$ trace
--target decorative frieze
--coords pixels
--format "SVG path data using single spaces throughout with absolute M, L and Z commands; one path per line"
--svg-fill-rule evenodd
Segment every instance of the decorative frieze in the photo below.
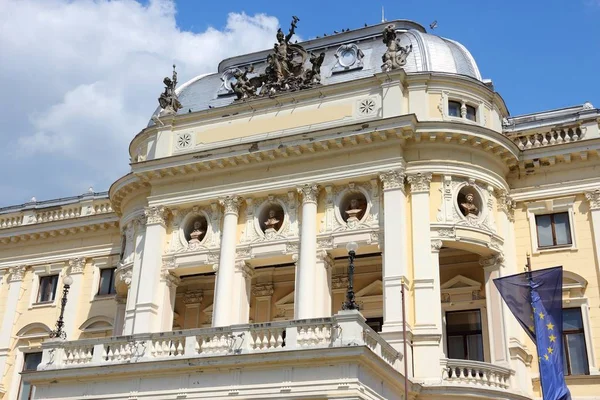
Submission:
M 9 275 L 8 282 L 13 282 L 22 281 L 26 272 L 27 267 L 25 266 L 15 266 L 17 267 L 13 267 L 9 268 L 9 272 L 10 276 Z
M 227 196 L 219 200 L 219 202 L 223 208 L 224 212 L 224 214 L 233 214 L 237 216 L 239 212 L 240 202 L 241 202 L 241 198 L 237 196 Z
M 432 179 L 432 173 L 423 173 L 419 172 L 419 173 L 408 175 L 407 180 L 411 187 L 411 193 L 425 192 L 429 192 L 430 188 L 430 184 Z
M 184 291 L 183 300 L 184 304 L 199 304 L 202 302 L 203 298 L 203 290 L 189 290 L 185 292 Z
M 269 283 L 265 284 L 258 284 L 254 285 L 253 290 L 252 288 L 254 296 L 259 297 L 265 297 L 272 296 L 274 292 L 274 288 L 273 284 Z
M 164 206 L 151 206 L 153 207 L 148 207 L 144 209 L 144 214 L 146 218 L 146 224 L 160 224 L 166 227 L 166 215 L 168 211 Z
M 590 210 L 600 210 L 600 188 L 585 193 L 586 198 L 589 202 Z
M 79 274 L 84 272 L 85 265 L 86 263 L 86 259 L 82 257 L 77 257 L 79 258 L 73 258 L 68 261 L 68 265 L 70 269 L 69 274 Z
M 306 184 L 297 188 L 298 193 L 300 193 L 302 198 L 302 204 L 309 203 L 316 203 L 317 201 L 318 193 L 319 189 L 318 185 L 314 184 Z
M 405 176 L 404 169 L 398 169 L 396 170 L 391 170 L 384 172 L 379 175 L 379 178 L 383 185 L 383 190 L 404 189 L 404 184 Z

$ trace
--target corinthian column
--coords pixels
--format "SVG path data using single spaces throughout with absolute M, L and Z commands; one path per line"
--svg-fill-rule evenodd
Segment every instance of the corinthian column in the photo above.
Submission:
M 224 212 L 219 265 L 216 279 L 213 312 L 213 326 L 217 327 L 231 325 L 235 319 L 232 303 L 234 284 L 236 249 L 236 241 L 239 207 L 241 199 L 236 196 L 228 196 L 220 200 L 220 204 L 223 206 Z
M 402 322 L 401 293 L 402 277 L 407 275 L 406 195 L 405 190 L 405 178 L 404 169 L 397 169 L 382 173 L 379 177 L 383 186 L 383 224 L 384 228 L 383 241 L 383 274 L 382 272 L 384 299 L 383 310 L 384 324 L 382 330 L 386 339 L 395 347 L 401 351 L 403 338 L 399 336 L 403 330 Z
M 162 315 L 159 315 L 159 310 L 163 300 L 162 296 L 163 291 L 159 289 L 161 280 L 162 258 L 164 244 L 166 232 L 166 216 L 168 211 L 164 206 L 147 207 L 144 211 L 146 219 L 146 229 L 143 247 L 143 254 L 140 267 L 139 275 L 135 277 L 135 263 L 134 266 L 134 275 L 133 279 L 136 280 L 137 292 L 133 333 L 139 333 L 156 332 L 160 331 L 162 323 Z
M 307 184 L 297 189 L 302 198 L 302 219 L 300 235 L 300 255 L 296 277 L 296 289 L 297 293 L 294 309 L 294 313 L 295 319 L 302 319 L 313 318 L 315 314 L 314 287 L 316 275 L 317 213 L 317 208 L 318 186 L 313 184 Z

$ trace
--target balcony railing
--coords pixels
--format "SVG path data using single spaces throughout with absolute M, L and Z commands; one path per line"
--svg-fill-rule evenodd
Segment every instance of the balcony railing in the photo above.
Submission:
M 182 358 L 215 357 L 230 355 L 260 353 L 295 350 L 355 346 L 366 346 L 393 368 L 400 371 L 402 355 L 365 324 L 364 319 L 359 313 L 351 311 L 343 311 L 330 318 L 274 322 L 258 324 L 234 325 L 230 327 L 197 329 L 160 333 L 71 341 L 51 340 L 43 343 L 43 359 L 37 370 L 76 368 L 122 363 L 149 362 L 160 360 Z
M 482 387 L 486 387 L 504 389 L 508 389 L 510 385 L 510 377 L 514 372 L 510 369 L 483 362 L 454 359 L 443 359 L 441 361 L 443 382 L 447 384 L 472 385 Z

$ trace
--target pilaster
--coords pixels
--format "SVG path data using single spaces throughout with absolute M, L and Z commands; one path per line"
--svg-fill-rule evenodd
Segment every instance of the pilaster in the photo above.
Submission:
M 500 277 L 500 271 L 504 258 L 500 255 L 497 255 L 480 259 L 478 263 L 484 268 L 486 300 L 486 304 L 490 349 L 490 362 L 502 366 L 508 366 L 509 364 L 506 335 L 505 337 L 504 314 L 503 303 L 499 293 L 494 284 L 493 280 Z
M 77 312 L 79 308 L 80 296 L 83 284 L 84 272 L 86 264 L 86 259 L 82 257 L 70 259 L 67 263 L 67 275 L 70 275 L 74 282 L 71 284 L 68 296 L 69 300 L 65 308 L 64 321 L 64 329 L 69 340 L 74 340 L 78 338 L 79 328 L 78 317 Z
M 585 196 L 589 203 L 590 214 L 592 223 L 594 246 L 596 257 L 596 268 L 600 274 L 600 187 L 594 190 L 586 193 Z
M 319 318 L 324 317 L 330 317 L 332 314 L 332 290 L 331 283 L 333 260 L 325 250 L 318 250 L 316 256 L 316 268 L 314 298 L 315 296 L 315 317 Z
M 146 230 L 146 219 L 143 214 L 133 220 L 134 247 L 132 250 L 131 261 L 131 267 L 119 272 L 116 279 L 120 279 L 127 287 L 127 298 L 126 303 L 123 330 L 122 335 L 130 335 L 134 333 L 134 328 L 136 305 L 139 285 L 140 283 L 142 268 L 142 261 L 143 251 L 142 246 L 145 242 Z

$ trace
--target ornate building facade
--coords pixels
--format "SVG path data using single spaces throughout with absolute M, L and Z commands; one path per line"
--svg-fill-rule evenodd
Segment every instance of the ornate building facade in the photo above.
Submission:
M 289 41 L 298 21 L 295 17 L 288 35 L 278 32 L 276 49 L 222 60 L 214 74 L 200 76 L 176 88 L 176 75 L 165 79 L 166 88 L 149 123 L 130 143 L 131 172 L 115 181 L 108 192 L 0 208 L 0 398 L 7 399 L 301 399 L 402 399 L 406 390 L 412 399 L 476 398 L 531 399 L 540 397 L 536 349 L 503 303 L 491 280 L 522 271 L 528 252 L 534 269 L 562 265 L 566 380 L 574 399 L 599 399 L 600 388 L 600 111 L 590 104 L 512 117 L 490 80 L 482 79 L 475 60 L 462 44 L 427 33 L 418 23 L 400 20 L 294 44 Z M 60 311 L 65 275 L 72 280 L 64 313 L 65 340 L 49 338 Z M 341 310 L 351 278 L 359 311 Z M 347 244 L 357 244 L 354 275 L 349 277 Z

